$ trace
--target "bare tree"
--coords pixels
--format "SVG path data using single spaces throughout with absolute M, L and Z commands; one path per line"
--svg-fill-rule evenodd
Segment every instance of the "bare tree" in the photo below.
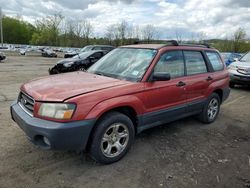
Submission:
M 141 26 L 137 25 L 133 27 L 133 38 L 138 39 L 140 39 L 141 38 L 140 33 L 141 33 L 140 28 L 140 27 Z
M 63 19 L 63 16 L 59 13 L 57 13 L 52 16 L 48 16 L 45 18 L 36 21 L 36 26 L 41 35 L 40 38 L 42 38 L 43 43 L 50 45 L 58 45 L 58 39 L 60 32 L 60 25 Z
M 121 41 L 120 45 L 123 45 L 127 34 L 128 24 L 127 22 L 123 20 L 120 24 L 117 25 L 117 29 L 119 34 L 119 37 Z
M 82 30 L 82 36 L 86 41 L 86 43 L 88 46 L 90 37 L 93 33 L 94 29 L 90 22 L 86 20 L 84 20 L 81 22 Z
M 182 39 L 182 33 L 180 31 L 176 30 L 175 31 L 175 36 L 178 43 L 182 43 L 183 42 Z
M 156 33 L 156 30 L 154 26 L 149 24 L 147 25 L 144 27 L 143 26 L 142 33 L 142 38 L 148 42 L 149 44 L 150 40 L 151 40 L 155 37 Z
M 113 30 L 115 29 L 114 26 L 115 25 L 111 25 L 107 27 L 106 31 L 105 36 L 107 39 L 110 45 L 112 44 L 112 39 L 113 41 L 115 37 L 114 36 L 115 31 Z
M 232 44 L 234 52 L 239 52 L 240 50 L 241 44 L 243 43 L 246 36 L 246 33 L 244 29 L 242 28 L 238 28 L 233 35 L 233 40 Z
M 201 31 L 198 35 L 198 39 L 200 43 L 204 43 L 206 38 L 206 33 L 202 32 Z

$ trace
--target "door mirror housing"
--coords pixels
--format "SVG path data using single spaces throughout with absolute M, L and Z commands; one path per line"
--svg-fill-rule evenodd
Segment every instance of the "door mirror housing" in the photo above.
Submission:
M 238 58 L 234 58 L 233 61 L 234 62 L 239 61 L 239 59 Z
M 167 81 L 171 79 L 171 77 L 169 73 L 153 73 L 152 80 L 153 81 Z

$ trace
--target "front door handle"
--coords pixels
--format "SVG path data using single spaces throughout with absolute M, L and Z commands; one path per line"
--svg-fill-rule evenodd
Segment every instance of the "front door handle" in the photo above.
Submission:
M 179 87 L 182 87 L 186 85 L 186 83 L 182 81 L 178 82 L 179 83 L 175 86 Z
M 205 79 L 208 81 L 212 81 L 214 79 L 210 76 L 209 76 Z

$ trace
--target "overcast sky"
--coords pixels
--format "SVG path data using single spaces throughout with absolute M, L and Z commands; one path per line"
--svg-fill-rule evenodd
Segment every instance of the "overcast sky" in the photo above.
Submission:
M 219 38 L 230 37 L 235 30 L 240 27 L 244 28 L 247 32 L 248 37 L 250 34 L 250 0 L 165 0 L 53 0 L 0 0 L 0 6 L 2 7 L 4 15 L 13 16 L 20 16 L 24 19 L 32 23 L 37 19 L 42 17 L 60 12 L 65 18 L 75 20 L 88 19 L 94 26 L 96 35 L 101 35 L 105 33 L 105 28 L 110 25 L 125 20 L 132 25 L 140 25 L 153 24 L 157 29 L 161 39 L 174 37 L 176 32 L 181 33 L 184 38 L 189 38 L 202 32 L 207 38 Z

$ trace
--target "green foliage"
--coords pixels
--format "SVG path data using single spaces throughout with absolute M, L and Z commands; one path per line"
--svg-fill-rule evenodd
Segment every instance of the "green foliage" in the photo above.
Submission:
M 18 19 L 8 17 L 4 17 L 3 20 L 3 25 L 4 41 L 5 43 L 18 44 L 29 44 L 29 40 L 30 41 L 32 36 L 35 31 L 36 30 L 34 26 L 28 23 L 29 22 L 22 21 Z

